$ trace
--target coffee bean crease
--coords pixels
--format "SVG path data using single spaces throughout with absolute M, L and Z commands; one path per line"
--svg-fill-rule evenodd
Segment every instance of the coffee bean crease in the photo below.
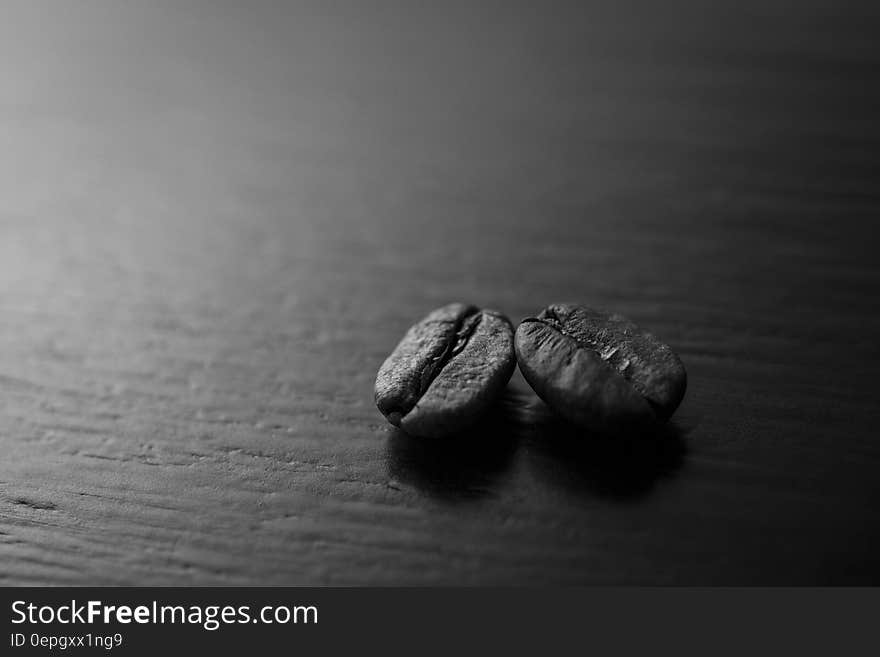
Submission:
M 439 436 L 456 432 L 473 422 L 502 391 L 516 366 L 513 348 L 513 328 L 508 319 L 499 313 L 463 304 L 450 304 L 432 312 L 410 329 L 381 367 L 377 375 L 375 393 L 377 406 L 391 423 L 414 435 Z

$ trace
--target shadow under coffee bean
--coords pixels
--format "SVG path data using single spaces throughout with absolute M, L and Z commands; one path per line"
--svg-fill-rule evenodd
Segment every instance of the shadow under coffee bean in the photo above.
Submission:
M 567 422 L 538 399 L 528 407 L 529 422 L 527 431 L 520 434 L 520 443 L 524 449 L 528 468 L 538 480 L 547 482 L 553 486 L 590 498 L 598 497 L 617 502 L 635 502 L 649 494 L 660 480 L 675 477 L 684 464 L 687 452 L 683 430 L 674 422 L 656 424 L 646 429 L 617 433 L 598 433 Z
M 595 433 L 567 422 L 537 398 L 509 386 L 478 422 L 462 432 L 442 440 L 416 439 L 395 428 L 389 435 L 386 446 L 387 473 L 390 479 L 443 502 L 456 504 L 474 502 L 501 493 L 508 471 L 521 461 L 538 482 L 545 482 L 562 491 L 592 499 L 601 498 L 616 502 L 635 502 L 649 494 L 661 479 L 674 477 L 682 466 L 686 452 L 682 430 L 672 422 L 658 425 L 647 431 L 612 435 Z
M 439 500 L 455 503 L 474 501 L 493 495 L 511 464 L 516 453 L 522 427 L 514 421 L 515 414 L 511 412 L 510 405 L 516 403 L 507 390 L 486 412 L 480 420 L 461 432 L 441 440 L 415 439 L 400 430 L 392 430 L 387 440 L 386 457 L 389 477 Z

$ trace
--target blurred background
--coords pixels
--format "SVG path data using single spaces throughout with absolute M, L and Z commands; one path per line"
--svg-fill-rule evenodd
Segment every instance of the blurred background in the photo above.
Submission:
M 4 2 L 0 38 L 0 583 L 480 584 L 485 583 L 877 583 L 878 577 L 877 302 L 876 220 L 880 199 L 879 5 L 758 2 L 645 3 L 627 2 L 16 2 Z M 486 457 L 479 434 L 445 452 L 391 434 L 371 402 L 374 373 L 406 328 L 433 308 L 456 299 L 499 308 L 517 321 L 553 301 L 576 301 L 624 312 L 672 344 L 688 368 L 690 389 L 674 423 L 674 455 L 640 457 L 549 445 L 546 411 L 516 374 L 501 418 L 488 433 L 505 444 Z

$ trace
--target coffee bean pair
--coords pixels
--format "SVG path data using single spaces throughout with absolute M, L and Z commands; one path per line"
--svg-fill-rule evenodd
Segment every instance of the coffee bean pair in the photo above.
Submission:
M 523 320 L 515 332 L 510 321 L 500 313 L 457 302 L 435 310 L 411 328 L 379 369 L 374 391 L 377 406 L 390 423 L 410 434 L 427 437 L 452 436 L 474 422 L 503 392 L 517 363 L 525 379 L 544 402 L 567 421 L 595 432 L 612 433 L 644 430 L 668 419 L 680 404 L 686 389 L 686 372 L 678 356 L 666 344 L 622 316 L 571 304 L 552 304 L 537 316 Z

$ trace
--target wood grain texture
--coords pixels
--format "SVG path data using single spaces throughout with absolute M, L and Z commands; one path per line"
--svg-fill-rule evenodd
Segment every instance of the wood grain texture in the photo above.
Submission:
M 0 584 L 573 584 L 578 583 L 769 584 L 880 583 L 880 445 L 877 441 L 878 265 L 875 225 L 880 207 L 880 139 L 876 5 L 847 7 L 731 2 L 649 7 L 625 3 L 448 4 L 431 8 L 389 4 L 12 2 L 0 30 Z M 500 408 L 463 439 L 435 445 L 394 433 L 372 404 L 375 371 L 409 325 L 434 307 L 459 300 L 499 309 L 518 320 L 557 300 L 586 303 L 623 313 L 674 346 L 688 369 L 689 391 L 668 432 L 652 446 L 623 447 L 572 441 L 516 373 Z

